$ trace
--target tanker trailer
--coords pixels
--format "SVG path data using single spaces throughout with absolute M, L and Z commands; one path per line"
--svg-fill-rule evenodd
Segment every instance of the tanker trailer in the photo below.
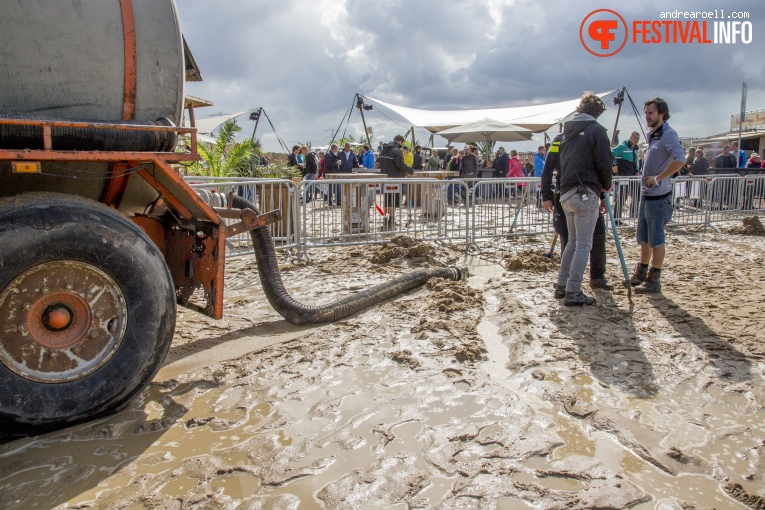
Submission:
M 176 128 L 182 116 L 184 75 L 183 43 L 173 0 L 85 0 L 54 2 L 31 0 L 23 2 L 4 2 L 0 25 L 5 47 L 0 53 L 0 433 L 8 435 L 38 433 L 111 413 L 127 404 L 156 375 L 173 337 L 177 302 L 214 317 L 221 317 L 224 226 L 219 215 L 184 184 L 170 164 L 197 158 L 193 135 L 190 153 L 174 153 L 177 139 L 196 130 Z M 194 302 L 191 296 L 198 287 L 203 297 Z
M 417 271 L 327 306 L 305 306 L 291 299 L 281 281 L 267 224 L 279 220 L 279 210 L 263 214 L 241 197 L 218 197 L 227 207 L 212 207 L 188 186 L 171 165 L 197 159 L 195 128 L 180 128 L 185 71 L 183 45 L 174 0 L 28 0 L 24 2 L 4 2 L 0 25 L 5 48 L 0 52 L 0 435 L 34 434 L 107 415 L 127 405 L 154 377 L 165 357 L 173 336 L 178 304 L 215 318 L 222 318 L 225 237 L 248 231 L 252 235 L 265 296 L 282 316 L 295 323 L 320 323 L 336 320 L 420 285 L 430 277 L 462 278 L 458 268 L 440 268 Z M 190 136 L 189 151 L 176 152 L 176 143 L 181 136 Z M 236 221 L 226 225 L 222 217 Z

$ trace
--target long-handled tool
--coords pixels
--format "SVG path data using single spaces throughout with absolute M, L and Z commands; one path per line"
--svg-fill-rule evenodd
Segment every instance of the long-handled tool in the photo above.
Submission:
M 521 203 L 517 206 L 515 215 L 514 219 L 510 228 L 508 234 L 511 234 L 515 228 L 520 214 L 524 207 L 525 207 L 527 195 L 527 191 L 528 187 L 527 186 L 523 186 L 522 196 Z
M 554 252 L 558 237 L 557 231 L 554 235 L 549 252 L 543 254 L 543 257 L 550 258 L 552 258 Z
M 607 192 L 605 195 L 605 200 L 613 235 L 620 261 L 625 280 L 625 284 L 628 290 L 628 298 L 630 303 L 632 303 L 632 290 L 631 279 L 628 271 L 620 241 L 611 203 L 611 193 Z

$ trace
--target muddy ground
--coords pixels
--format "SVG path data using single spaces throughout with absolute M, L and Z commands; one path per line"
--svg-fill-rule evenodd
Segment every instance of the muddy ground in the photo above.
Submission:
M 597 306 L 569 310 L 551 297 L 558 260 L 541 258 L 549 238 L 520 238 L 482 245 L 482 253 L 466 257 L 442 245 L 427 245 L 402 237 L 387 245 L 313 250 L 310 263 L 294 263 L 282 255 L 284 281 L 295 297 L 307 303 L 326 303 L 415 268 L 457 264 L 469 266 L 472 275 L 467 282 L 432 281 L 422 288 L 331 325 L 299 328 L 282 320 L 264 300 L 253 260 L 233 258 L 227 267 L 226 318 L 217 322 L 185 310 L 180 314 L 175 341 L 162 371 L 137 401 L 115 416 L 55 433 L 0 445 L 0 508 L 194 509 L 393 509 L 418 508 L 467 509 L 657 508 L 662 509 L 765 508 L 765 321 L 763 315 L 765 240 L 740 229 L 718 233 L 679 231 L 670 232 L 663 295 L 627 297 L 626 289 L 597 292 Z M 607 277 L 620 280 L 620 267 L 612 249 Z M 626 241 L 627 256 L 634 263 L 637 249 Z

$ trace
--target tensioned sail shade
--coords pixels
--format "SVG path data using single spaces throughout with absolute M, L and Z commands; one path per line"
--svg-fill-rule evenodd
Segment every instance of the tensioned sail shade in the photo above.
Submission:
M 250 112 L 249 111 L 237 112 L 239 113 L 221 115 L 216 117 L 200 118 L 195 119 L 195 123 L 197 128 L 198 133 L 211 134 L 215 129 L 229 120 L 240 116 Z
M 443 111 L 418 109 L 395 105 L 364 95 L 365 98 L 393 111 L 405 119 L 413 126 L 424 128 L 434 133 L 450 128 L 487 118 L 516 125 L 537 132 L 542 132 L 557 124 L 574 112 L 579 103 L 580 98 L 554 103 L 516 107 L 467 110 L 449 110 Z M 617 91 L 613 90 L 597 94 L 601 99 Z

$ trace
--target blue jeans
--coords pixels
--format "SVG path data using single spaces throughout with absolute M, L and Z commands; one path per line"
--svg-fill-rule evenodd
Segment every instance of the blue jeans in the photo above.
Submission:
M 672 194 L 659 200 L 646 200 L 645 197 L 641 197 L 638 212 L 638 217 L 637 232 L 636 236 L 638 244 L 644 244 L 648 243 L 651 248 L 665 245 L 665 236 L 664 227 L 671 219 L 673 213 Z
M 594 279 L 605 278 L 607 257 L 606 250 L 606 230 L 605 221 L 603 215 L 599 211 L 595 226 L 589 259 L 590 263 L 590 278 Z M 567 222 L 567 217 L 560 204 L 555 203 L 553 213 L 553 223 L 554 229 L 559 235 L 561 239 L 561 251 L 565 251 L 569 238 Z
M 561 267 L 559 272 L 557 284 L 566 287 L 566 292 L 576 293 L 580 292 L 583 276 L 592 246 L 594 230 L 599 216 L 600 203 L 599 196 L 591 191 L 587 191 L 588 200 L 584 201 L 575 189 L 561 196 L 561 204 L 566 216 L 569 238 L 561 259 Z

